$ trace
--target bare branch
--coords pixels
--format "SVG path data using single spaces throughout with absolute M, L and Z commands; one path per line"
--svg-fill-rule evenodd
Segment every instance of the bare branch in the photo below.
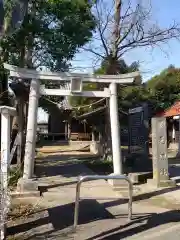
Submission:
M 84 50 L 94 54 L 98 56 L 103 59 L 105 56 L 97 52 L 90 48 L 83 47 L 82 49 L 84 49 Z
M 94 36 L 94 46 L 90 45 L 84 48 L 87 51 L 93 53 L 96 57 L 104 59 L 104 58 L 109 56 L 113 53 L 113 58 L 119 59 L 120 58 L 129 51 L 141 47 L 161 47 L 162 44 L 168 43 L 169 40 L 173 38 L 180 38 L 180 24 L 172 23 L 171 25 L 164 28 L 160 27 L 153 18 L 151 2 L 149 2 L 149 5 L 143 3 L 145 1 L 138 0 L 135 6 L 134 1 L 128 0 L 114 0 L 114 6 L 109 6 L 109 8 L 106 7 L 108 0 L 102 0 L 97 2 L 94 13 L 97 20 L 97 30 Z
M 108 50 L 108 48 L 105 42 L 104 37 L 104 33 L 107 27 L 109 18 L 109 14 L 107 14 L 107 18 L 106 18 L 107 20 L 105 24 L 104 23 L 104 27 L 102 27 L 100 13 L 98 8 L 98 4 L 96 2 L 96 8 L 98 20 L 97 24 L 97 28 L 99 32 L 100 38 L 102 42 L 102 44 L 106 53 L 107 57 L 109 53 Z

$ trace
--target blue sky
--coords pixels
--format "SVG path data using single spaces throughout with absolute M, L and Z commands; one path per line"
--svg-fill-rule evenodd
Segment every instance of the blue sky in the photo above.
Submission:
M 159 73 L 166 67 L 171 64 L 175 65 L 176 67 L 180 67 L 180 40 L 170 40 L 168 44 L 160 46 L 162 48 L 146 49 L 142 48 L 128 53 L 124 55 L 124 59 L 129 63 L 135 61 L 139 61 L 141 66 L 140 70 L 141 70 L 143 76 L 143 80 L 145 81 L 150 78 L 154 75 Z M 152 19 L 158 22 L 159 26 L 166 27 L 170 25 L 174 20 L 180 24 L 180 0 L 152 0 Z M 92 58 L 95 57 L 85 51 L 81 53 L 76 55 L 72 64 L 73 68 L 79 71 L 83 71 L 88 72 L 92 71 Z M 148 4 L 149 0 L 142 0 Z M 112 0 L 108 0 L 109 3 Z M 136 1 L 132 0 L 130 1 Z
M 159 73 L 166 67 L 171 64 L 175 65 L 176 67 L 180 67 L 180 41 L 176 40 L 170 40 L 167 46 L 162 46 L 162 49 L 155 48 L 150 50 L 146 49 L 138 49 L 125 55 L 124 58 L 128 63 L 135 61 L 140 61 L 141 71 L 143 76 L 144 82 L 150 78 L 154 75 Z M 167 26 L 171 24 L 174 20 L 180 23 L 180 0 L 152 0 L 153 14 L 153 19 L 157 20 L 160 26 Z M 74 61 L 72 61 L 73 70 L 79 71 L 90 72 L 92 71 L 92 59 L 94 56 L 85 52 L 76 55 Z M 38 121 L 47 121 L 47 114 L 39 108 L 38 117 Z M 149 0 L 142 0 L 145 2 L 149 2 Z M 110 2 L 112 0 L 106 0 Z M 136 1 L 132 0 L 130 1 Z

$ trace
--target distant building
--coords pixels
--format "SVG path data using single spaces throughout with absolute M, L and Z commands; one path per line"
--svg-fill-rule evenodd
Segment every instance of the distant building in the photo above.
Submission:
M 167 131 L 168 145 L 172 146 L 176 148 L 178 148 L 178 144 L 180 141 L 180 117 L 179 119 L 180 113 L 180 101 L 176 101 L 171 107 L 163 111 L 159 112 L 154 116 L 157 117 L 166 117 L 167 121 Z
M 90 140 L 91 136 L 91 130 L 89 126 L 85 123 L 72 117 L 72 106 L 69 104 L 68 97 L 64 97 L 64 99 L 60 102 L 56 104 L 52 104 L 49 108 L 49 113 L 46 113 L 42 108 L 38 108 L 37 129 L 37 130 L 40 135 L 43 135 L 50 140 L 63 140 L 61 141 L 68 140 Z M 65 84 L 67 85 L 61 86 L 62 89 L 69 89 L 69 84 Z

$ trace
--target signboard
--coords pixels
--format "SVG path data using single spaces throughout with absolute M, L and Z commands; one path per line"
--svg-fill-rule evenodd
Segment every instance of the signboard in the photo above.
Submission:
M 148 136 L 149 132 L 148 127 L 149 127 L 148 120 L 148 108 L 147 104 L 145 104 L 142 106 L 131 109 L 129 109 L 129 152 L 132 153 L 139 153 L 148 155 Z
M 137 108 L 129 109 L 129 114 L 140 112 L 144 111 L 143 110 L 143 108 L 141 107 L 135 107 Z

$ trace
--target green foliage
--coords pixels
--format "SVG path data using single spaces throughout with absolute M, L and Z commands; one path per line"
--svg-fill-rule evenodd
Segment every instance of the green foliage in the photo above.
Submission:
M 9 173 L 8 184 L 10 187 L 14 187 L 16 186 L 19 179 L 19 178 L 23 176 L 23 174 L 22 170 L 20 166 L 16 166 L 18 167 L 14 167 L 14 168 L 9 170 Z
M 71 60 L 78 48 L 82 46 L 91 38 L 93 30 L 95 26 L 95 21 L 93 15 L 91 14 L 90 7 L 86 1 L 81 0 L 50 0 L 32 0 L 32 4 L 29 5 L 28 12 L 25 17 L 22 25 L 20 29 L 14 33 L 12 37 L 4 38 L 2 43 L 4 50 L 9 50 L 9 61 L 12 60 L 18 63 L 25 55 L 23 51 L 25 47 L 33 49 L 34 61 L 33 68 L 41 65 L 53 70 L 61 70 L 66 61 Z
M 36 68 L 44 67 L 53 71 L 67 71 L 69 66 L 68 61 L 72 59 L 77 50 L 90 40 L 96 23 L 94 17 L 91 12 L 91 4 L 86 0 L 31 0 L 27 12 L 20 28 L 15 31 L 11 36 L 5 36 L 0 42 L 1 54 L 0 63 L 7 62 L 14 65 L 23 67 Z M 10 29 L 11 20 L 11 14 L 14 1 L 6 0 L 6 21 Z M 54 88 L 58 88 L 58 85 L 54 85 L 50 82 L 45 82 L 46 86 Z M 53 101 L 57 102 L 61 99 L 58 97 L 49 97 L 47 98 Z M 40 99 L 41 106 L 45 108 L 47 101 Z
M 149 101 L 149 94 L 148 90 L 143 86 L 145 85 L 142 85 L 138 86 L 129 86 L 120 88 L 119 93 L 119 108 L 124 111 L 127 112 L 129 108 L 131 108 L 136 105 L 140 103 Z
M 116 61 L 115 66 L 115 73 L 113 74 L 123 74 L 135 71 L 138 71 L 139 69 L 139 64 L 138 62 L 134 62 L 130 65 L 128 66 L 124 60 L 122 59 L 120 59 Z M 111 63 L 109 58 L 106 58 L 102 61 L 101 66 L 99 69 L 95 70 L 95 74 L 108 74 L 108 69 L 113 66 L 111 66 Z
M 180 87 L 180 69 L 176 68 L 171 65 L 160 73 L 161 74 L 157 75 L 148 81 L 146 85 L 147 90 L 150 92 L 150 97 L 155 106 L 155 109 L 165 109 L 171 106 L 175 101 L 180 99 L 180 95 L 179 91 Z

